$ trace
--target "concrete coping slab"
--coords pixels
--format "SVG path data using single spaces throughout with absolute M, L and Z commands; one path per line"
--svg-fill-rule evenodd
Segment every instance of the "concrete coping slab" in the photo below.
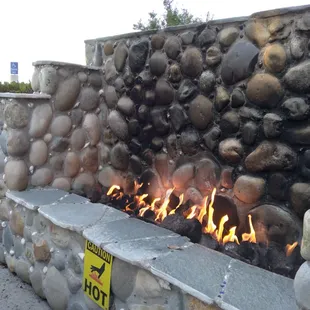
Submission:
M 127 214 L 108 206 L 100 204 L 94 204 L 84 200 L 80 201 L 66 192 L 49 188 L 47 189 L 33 189 L 22 192 L 7 191 L 7 197 L 20 204 L 32 210 L 38 210 L 41 215 L 60 227 L 72 230 L 82 235 L 88 240 L 99 246 L 117 258 L 147 270 L 157 277 L 169 282 L 189 294 L 208 304 L 216 304 L 224 310 L 263 310 L 267 309 L 278 310 L 297 310 L 293 286 L 293 280 L 231 258 L 221 253 L 191 242 L 186 238 L 165 229 L 128 216 Z
M 8 190 L 6 193 L 6 197 L 23 206 L 30 210 L 37 210 L 40 206 L 44 205 L 48 205 L 57 202 L 60 198 L 64 197 L 69 194 L 64 191 L 58 189 L 52 188 L 36 188 L 32 189 L 29 189 L 25 191 L 16 191 Z
M 51 95 L 47 94 L 35 93 L 10 93 L 6 92 L 8 93 L 0 93 L 0 98 L 18 99 L 25 99 L 38 100 L 47 99 L 47 100 L 51 98 Z
M 79 64 L 56 61 L 46 60 L 41 60 L 39 61 L 33 62 L 32 64 L 34 67 L 47 66 L 67 67 L 84 70 L 84 69 L 94 71 L 101 71 L 101 68 L 92 66 L 87 66 Z

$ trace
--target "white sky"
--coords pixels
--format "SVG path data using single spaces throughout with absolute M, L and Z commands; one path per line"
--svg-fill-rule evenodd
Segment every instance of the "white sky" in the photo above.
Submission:
M 0 0 L 1 5 L 0 30 L 1 41 L 0 56 L 0 81 L 9 81 L 10 71 L 10 61 L 19 61 L 19 81 L 30 81 L 33 71 L 32 62 L 38 60 L 51 60 L 85 64 L 84 45 L 84 40 L 130 32 L 132 31 L 132 25 L 140 19 L 147 20 L 147 13 L 153 10 L 161 13 L 163 0 L 53 0 L 49 1 L 43 0 Z M 203 17 L 209 10 L 215 19 L 249 15 L 254 12 L 283 7 L 303 5 L 308 4 L 306 0 L 226 0 L 175 0 L 176 3 L 188 9 L 192 14 Z

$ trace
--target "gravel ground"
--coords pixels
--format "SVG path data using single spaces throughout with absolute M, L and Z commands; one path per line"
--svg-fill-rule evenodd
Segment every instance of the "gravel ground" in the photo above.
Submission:
M 1 265 L 0 266 L 0 310 L 51 310 L 47 303 L 39 297 L 34 293 L 31 286 L 21 281 L 18 277 L 11 273 L 8 269 Z

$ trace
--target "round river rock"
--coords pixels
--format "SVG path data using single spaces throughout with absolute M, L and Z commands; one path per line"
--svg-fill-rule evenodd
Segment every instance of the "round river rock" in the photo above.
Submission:
M 22 128 L 28 125 L 28 119 L 29 115 L 28 113 L 27 106 L 25 106 L 16 102 L 13 102 L 6 105 L 4 111 L 4 119 L 8 127 L 15 129 Z

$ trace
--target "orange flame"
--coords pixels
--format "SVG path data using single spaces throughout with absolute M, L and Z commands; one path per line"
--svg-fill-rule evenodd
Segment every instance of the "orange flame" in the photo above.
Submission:
M 115 189 L 120 190 L 120 186 L 116 185 L 112 185 L 108 191 L 107 194 L 108 196 L 112 194 L 112 193 Z
M 155 221 L 163 221 L 163 220 L 168 214 L 167 209 L 170 201 L 170 197 L 175 188 L 174 188 L 167 190 L 164 202 L 163 203 L 160 208 L 159 207 L 158 213 L 155 219 Z
M 195 205 L 190 208 L 191 212 L 189 214 L 186 218 L 187 219 L 193 219 L 195 217 L 197 208 L 199 208 Z
M 214 188 L 212 192 L 211 199 L 211 201 L 209 205 L 208 216 L 207 225 L 204 229 L 204 233 L 208 233 L 212 235 L 215 231 L 217 227 L 216 226 L 213 221 L 214 208 L 213 207 L 215 197 L 216 189 Z
M 207 211 L 208 196 L 206 196 L 206 198 L 204 200 L 204 204 L 199 213 L 198 218 L 198 220 L 202 225 L 204 217 L 206 215 Z
M 256 237 L 254 228 L 252 222 L 252 216 L 250 215 L 248 215 L 250 229 L 250 233 L 243 233 L 242 236 L 242 241 L 249 241 L 251 243 L 256 243 Z
M 286 255 L 287 257 L 290 256 L 298 244 L 297 240 L 296 243 L 295 241 L 292 245 L 288 244 L 286 246 Z
M 215 235 L 216 233 L 216 238 L 220 244 L 221 242 L 222 244 L 223 239 L 222 239 L 223 237 L 224 225 L 229 219 L 228 215 L 226 215 L 222 217 L 219 224 L 219 228 L 220 229 L 216 230 Z
M 184 198 L 184 194 L 181 194 L 179 198 L 179 203 L 176 208 L 170 211 L 169 215 L 171 215 L 175 214 L 176 210 L 182 205 Z
M 234 242 L 238 244 L 238 245 L 240 244 L 238 238 L 235 234 L 236 230 L 237 227 L 235 225 L 234 227 L 230 228 L 228 235 L 224 236 L 223 240 L 223 244 L 227 243 L 228 242 Z

